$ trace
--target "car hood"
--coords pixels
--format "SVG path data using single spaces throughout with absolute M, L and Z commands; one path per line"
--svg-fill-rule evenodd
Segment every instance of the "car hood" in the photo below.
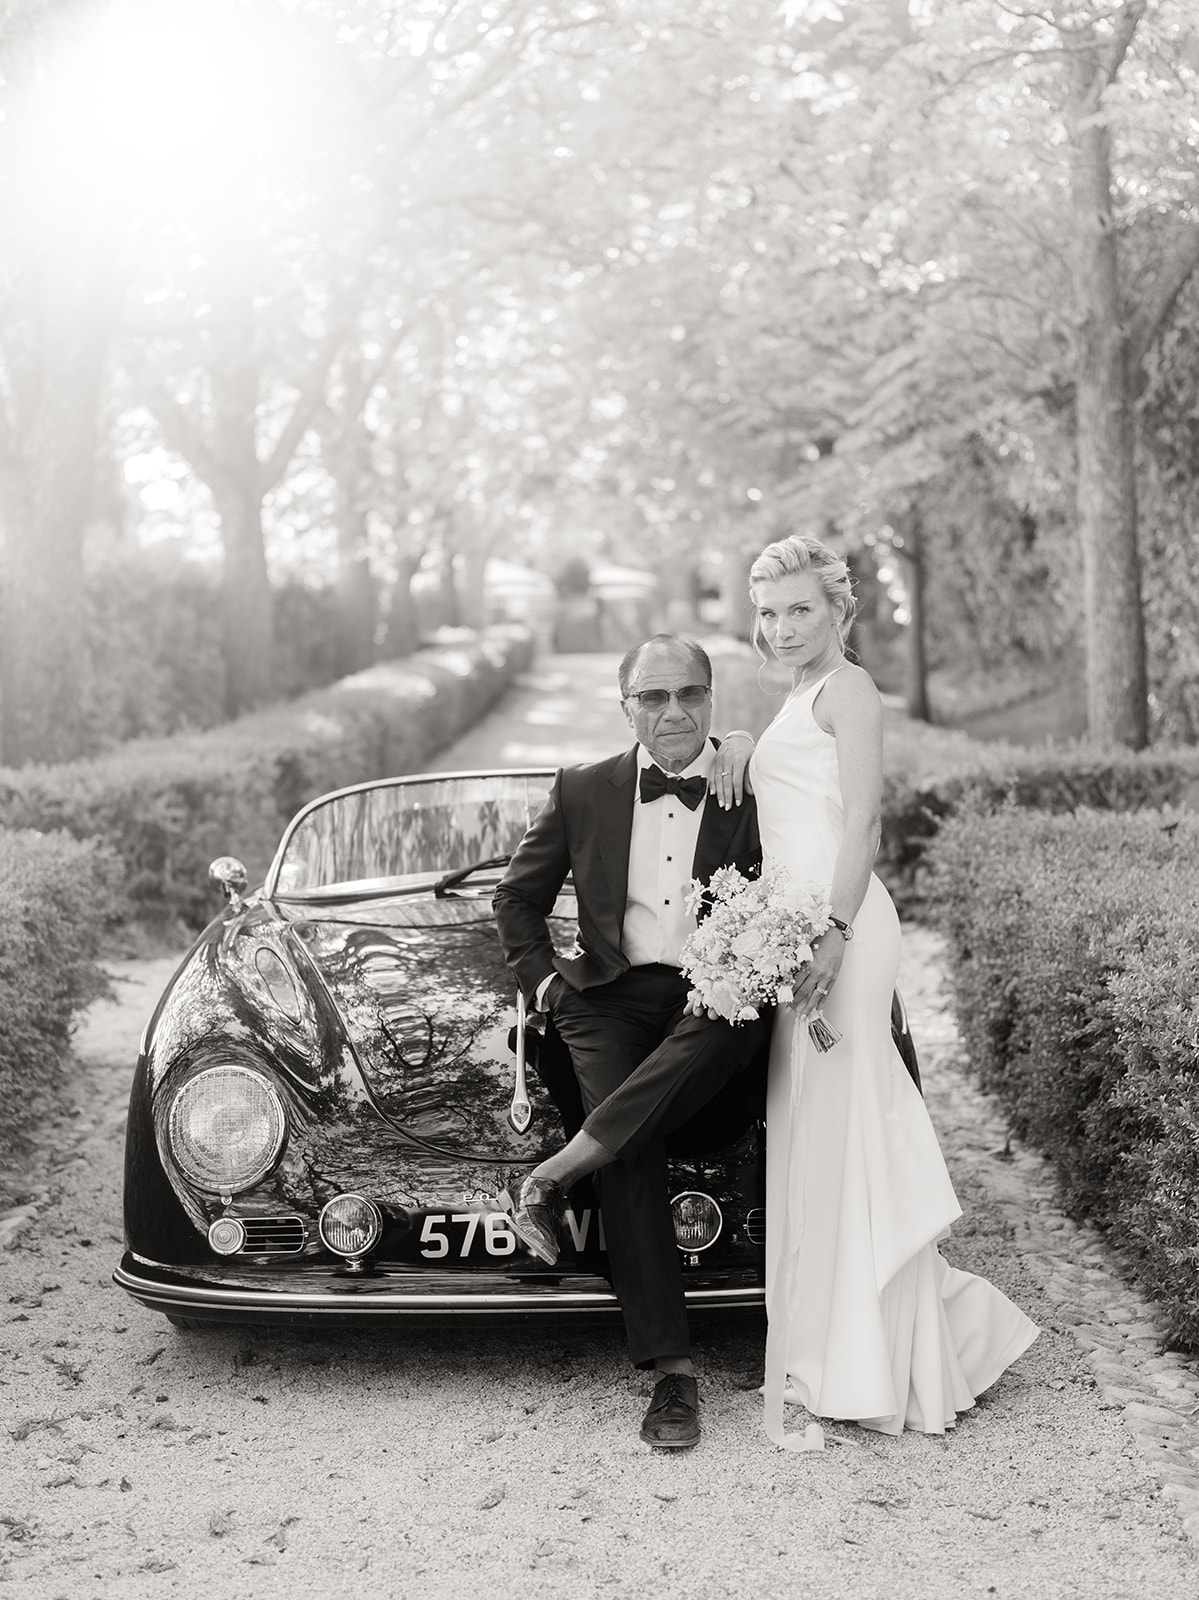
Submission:
M 515 1018 L 515 988 L 503 957 L 489 903 L 471 899 L 435 899 L 430 895 L 388 902 L 361 903 L 314 915 L 287 915 L 298 964 L 310 963 L 337 1011 L 372 1098 L 383 1117 L 409 1135 L 449 1153 L 528 1161 L 531 1146 L 560 1138 L 560 1129 L 543 1126 L 518 1135 L 506 1119 L 513 1092 L 515 1064 L 507 1039 Z

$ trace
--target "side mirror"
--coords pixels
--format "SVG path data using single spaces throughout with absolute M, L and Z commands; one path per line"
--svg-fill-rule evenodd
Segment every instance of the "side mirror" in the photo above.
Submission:
M 230 856 L 219 857 L 211 863 L 208 870 L 209 883 L 223 892 L 231 908 L 235 911 L 240 911 L 242 907 L 242 898 L 248 882 L 247 870 L 241 861 Z

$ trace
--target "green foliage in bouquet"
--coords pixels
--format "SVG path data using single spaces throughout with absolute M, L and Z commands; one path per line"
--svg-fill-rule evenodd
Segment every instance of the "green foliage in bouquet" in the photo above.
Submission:
M 1012 805 L 1000 810 L 965 809 L 943 824 L 930 851 L 930 902 L 947 941 L 954 1006 L 972 1070 L 1004 1103 L 1017 1133 L 1052 1157 L 1069 1211 L 1096 1221 L 1122 1250 L 1141 1285 L 1162 1309 L 1171 1337 L 1190 1350 L 1199 1346 L 1199 816 L 1172 810 L 1037 812 Z

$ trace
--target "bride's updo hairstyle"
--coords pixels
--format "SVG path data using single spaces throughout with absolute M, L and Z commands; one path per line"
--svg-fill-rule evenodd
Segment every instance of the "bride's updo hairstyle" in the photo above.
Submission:
M 749 574 L 749 588 L 752 599 L 755 582 L 778 580 L 791 575 L 811 572 L 817 577 L 834 613 L 836 629 L 842 650 L 858 609 L 847 564 L 828 547 L 816 538 L 797 534 L 768 545 L 754 561 Z M 774 660 L 773 653 L 764 640 L 756 611 L 751 626 L 750 641 L 756 653 L 765 661 Z

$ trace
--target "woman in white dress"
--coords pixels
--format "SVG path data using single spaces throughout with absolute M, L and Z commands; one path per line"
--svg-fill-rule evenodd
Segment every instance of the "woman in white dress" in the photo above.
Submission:
M 906 1428 L 941 1434 L 1031 1344 L 1039 1330 L 989 1282 L 948 1266 L 935 1246 L 961 1213 L 925 1105 L 891 1038 L 890 1009 L 901 945 L 894 903 L 871 869 L 880 835 L 882 720 L 880 697 L 868 673 L 845 659 L 844 642 L 855 607 L 845 562 L 815 539 L 794 536 L 766 548 L 751 569 L 755 648 L 790 667 L 793 689 L 755 749 L 750 766 L 765 860 L 783 862 L 798 883 L 815 882 L 828 890 L 835 924 L 820 940 L 792 1005 L 778 1008 L 774 1029 L 768 1088 L 766 1429 L 773 1441 L 791 1450 L 820 1447 L 820 1427 L 785 1433 L 783 1403 L 797 1401 L 816 1417 L 846 1419 L 894 1435 Z M 826 1054 L 812 1046 L 806 1021 L 818 1007 L 841 1038 Z

